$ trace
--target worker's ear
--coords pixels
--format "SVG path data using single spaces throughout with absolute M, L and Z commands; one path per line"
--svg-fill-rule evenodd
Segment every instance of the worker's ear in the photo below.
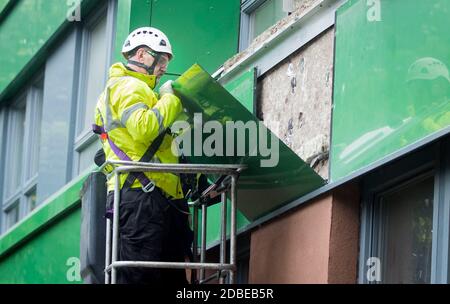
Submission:
M 137 60 L 140 62 L 144 59 L 145 55 L 146 52 L 144 48 L 139 48 L 136 53 Z

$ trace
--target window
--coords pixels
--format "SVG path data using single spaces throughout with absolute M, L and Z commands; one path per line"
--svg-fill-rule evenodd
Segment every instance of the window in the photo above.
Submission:
M 84 96 L 85 102 L 84 113 L 81 113 L 84 117 L 80 130 L 83 131 L 89 130 L 92 120 L 92 113 L 96 103 L 97 98 L 103 89 L 105 83 L 106 77 L 106 17 L 102 17 L 98 22 L 98 23 L 87 29 L 85 35 L 87 35 L 85 59 L 86 63 L 85 73 L 83 78 L 85 89 Z
M 20 97 L 10 106 L 4 110 L 6 121 L 6 132 L 3 133 L 5 137 L 5 166 L 3 179 L 3 185 L 2 202 L 4 218 L 2 230 L 4 231 L 8 229 L 36 207 L 36 192 L 38 173 L 38 164 L 40 147 L 39 143 L 40 139 L 42 114 L 43 90 L 43 82 L 40 78 Z
M 64 38 L 49 56 L 46 61 L 45 66 L 44 96 L 42 114 L 42 132 L 40 140 L 39 166 L 38 185 L 36 195 L 37 204 L 41 203 L 72 179 L 73 146 L 73 137 L 75 132 L 76 104 L 76 92 L 78 92 L 76 81 L 78 77 L 78 73 L 74 73 L 78 66 L 77 45 L 77 33 L 74 28 L 70 33 L 66 34 Z M 30 196 L 31 202 L 35 200 Z
M 240 48 L 241 51 L 248 47 L 254 38 L 255 38 L 278 21 L 288 15 L 286 8 L 286 2 L 292 2 L 285 0 L 247 0 L 242 2 L 241 9 L 241 15 Z
M 376 204 L 379 204 L 380 212 L 377 216 L 380 220 L 379 225 L 380 234 L 377 246 L 381 263 L 382 283 L 410 283 L 417 284 L 430 283 L 431 267 L 432 234 L 433 212 L 434 188 L 435 181 L 433 171 L 412 181 L 389 190 L 376 198 Z
M 75 155 L 73 176 L 77 176 L 78 174 L 92 165 L 95 152 L 100 148 L 100 144 L 92 132 L 91 127 L 93 121 L 95 105 L 98 97 L 104 88 L 107 78 L 107 69 L 111 62 L 112 46 L 113 29 L 112 29 L 114 9 L 113 5 L 107 5 L 95 11 L 93 15 L 89 17 L 87 22 L 83 25 L 82 34 L 82 46 L 80 64 L 81 68 L 79 82 L 79 91 L 77 113 L 77 123 L 75 143 Z
M 413 283 L 417 284 L 430 283 L 448 283 L 448 261 L 450 210 L 450 203 L 448 199 L 450 192 L 450 162 L 446 159 L 450 148 L 450 137 L 431 146 L 423 148 L 413 154 L 386 167 L 381 168 L 364 179 L 364 198 L 362 203 L 361 252 L 359 265 L 359 282 L 364 283 Z
M 24 96 L 12 106 L 8 109 L 7 118 L 6 154 L 5 158 L 6 162 L 4 185 L 4 195 L 5 201 L 19 193 L 19 187 L 21 183 L 22 171 L 23 139 L 24 141 L 25 126 L 26 96 Z
M 19 221 L 19 201 L 16 201 L 15 203 L 10 206 L 6 209 L 5 210 L 5 219 L 4 221 L 5 225 L 4 229 L 5 231 Z

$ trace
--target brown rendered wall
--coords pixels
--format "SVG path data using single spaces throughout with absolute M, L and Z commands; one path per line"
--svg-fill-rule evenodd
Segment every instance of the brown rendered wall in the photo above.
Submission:
M 356 283 L 357 281 L 359 246 L 360 216 L 360 197 L 358 184 L 356 183 L 347 186 L 338 188 L 333 194 L 332 214 L 330 240 L 330 253 L 328 271 L 328 283 Z
M 252 232 L 251 238 L 249 283 L 356 283 L 357 268 L 359 219 L 359 198 L 357 185 L 343 187 L 301 206 L 296 210 L 273 221 Z
M 297 210 L 270 223 L 253 232 L 251 238 L 249 276 L 249 283 L 327 283 L 329 247 L 332 205 L 332 196 L 328 195 L 303 206 Z

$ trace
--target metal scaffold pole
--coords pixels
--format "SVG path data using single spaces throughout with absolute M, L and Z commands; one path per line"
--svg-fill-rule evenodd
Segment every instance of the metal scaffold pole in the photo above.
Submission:
M 113 204 L 113 228 L 112 259 L 112 265 L 118 261 L 118 253 L 119 231 L 119 213 L 120 191 L 120 173 L 116 171 L 115 178 L 114 203 Z M 117 275 L 117 269 L 113 265 L 112 270 L 112 278 L 111 283 L 116 285 Z
M 222 203 L 221 208 L 221 226 L 220 247 L 220 263 L 224 264 L 226 260 L 226 244 L 227 238 L 226 240 L 227 230 L 227 196 L 225 191 L 222 195 L 221 199 Z M 220 285 L 225 283 L 224 273 L 220 273 L 219 276 L 219 281 Z
M 231 184 L 231 210 L 230 215 L 231 219 L 230 224 L 230 264 L 232 267 L 230 274 L 230 284 L 235 284 L 236 268 L 236 230 L 237 232 L 236 223 L 236 198 L 237 200 L 236 185 L 237 179 L 235 175 L 232 175 Z

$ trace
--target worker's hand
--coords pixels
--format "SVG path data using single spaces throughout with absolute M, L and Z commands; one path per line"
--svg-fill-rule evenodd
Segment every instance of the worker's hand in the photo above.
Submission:
M 172 80 L 168 80 L 162 85 L 161 86 L 159 90 L 160 96 L 161 96 L 168 93 L 170 94 L 174 94 L 174 92 L 172 86 Z

